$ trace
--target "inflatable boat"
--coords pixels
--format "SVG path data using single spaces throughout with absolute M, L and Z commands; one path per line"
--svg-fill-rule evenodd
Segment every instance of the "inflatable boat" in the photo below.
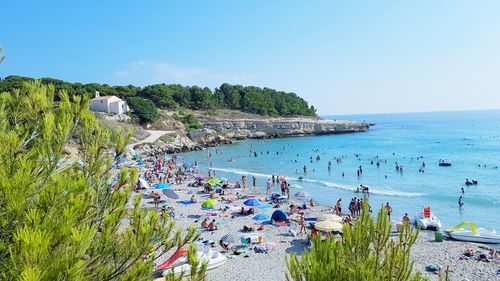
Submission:
M 498 234 L 493 230 L 489 230 L 481 228 L 476 229 L 475 224 L 471 222 L 465 221 L 460 224 L 452 228 L 446 230 L 449 236 L 456 240 L 472 242 L 494 244 L 500 244 L 500 234 Z M 469 229 L 465 229 L 468 225 Z
M 184 272 L 184 276 L 189 276 L 191 272 L 191 266 L 188 261 L 188 258 L 186 254 L 186 250 L 179 253 L 175 252 L 172 257 L 162 264 L 157 267 L 160 269 L 164 269 L 162 275 L 165 276 L 172 273 L 176 274 L 180 274 Z M 217 251 L 212 250 L 208 246 L 202 251 L 197 251 L 198 260 L 201 262 L 208 262 L 207 271 L 217 268 L 224 264 L 227 260 L 226 256 Z
M 414 222 L 418 227 L 424 230 L 438 230 L 442 227 L 440 220 L 430 211 L 430 207 L 424 207 L 422 212 L 420 212 L 415 215 Z

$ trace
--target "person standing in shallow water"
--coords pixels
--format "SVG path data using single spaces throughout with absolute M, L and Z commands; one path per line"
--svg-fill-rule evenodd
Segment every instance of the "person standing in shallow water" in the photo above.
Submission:
M 256 177 L 254 176 L 252 176 L 252 183 L 254 191 L 255 193 L 256 187 Z
M 462 198 L 464 197 L 460 196 L 458 201 L 459 209 L 460 207 L 461 209 L 464 204 L 462 200 Z
M 266 185 L 266 195 L 269 196 L 269 194 L 270 194 L 273 183 L 270 178 L 269 180 L 268 178 Z

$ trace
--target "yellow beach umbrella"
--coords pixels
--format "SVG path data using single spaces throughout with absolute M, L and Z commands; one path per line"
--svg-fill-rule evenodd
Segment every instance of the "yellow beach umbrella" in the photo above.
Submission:
M 324 214 L 318 218 L 318 222 L 321 221 L 327 221 L 340 222 L 338 223 L 342 222 L 342 218 L 340 216 L 333 214 Z
M 317 222 L 314 226 L 317 230 L 324 231 L 338 231 L 342 230 L 342 224 L 338 222 L 326 220 L 325 221 L 321 221 Z

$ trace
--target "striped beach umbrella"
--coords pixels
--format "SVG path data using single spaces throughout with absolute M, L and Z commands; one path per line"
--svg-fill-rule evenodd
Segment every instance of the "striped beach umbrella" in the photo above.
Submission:
M 177 199 L 181 198 L 179 196 L 174 190 L 170 189 L 166 189 L 162 190 L 162 193 L 168 198 L 173 199 Z
M 234 244 L 239 240 L 238 237 L 235 236 L 231 234 L 227 234 L 223 236 L 222 236 L 220 240 L 224 242 L 228 245 L 229 244 Z

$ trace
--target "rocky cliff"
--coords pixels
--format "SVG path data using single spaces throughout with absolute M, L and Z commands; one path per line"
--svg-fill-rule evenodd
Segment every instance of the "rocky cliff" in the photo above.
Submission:
M 137 145 L 135 148 L 141 149 L 148 154 L 154 155 L 160 153 L 175 153 L 202 149 L 206 147 L 216 146 L 220 144 L 229 144 L 236 140 L 252 138 L 267 138 L 293 136 L 334 134 L 364 132 L 369 130 L 370 124 L 362 122 L 358 122 L 337 120 L 325 120 L 315 117 L 308 118 L 304 117 L 298 118 L 275 118 L 247 116 L 244 118 L 236 118 L 230 115 L 226 118 L 220 116 L 212 117 L 197 115 L 198 119 L 205 128 L 186 132 L 186 128 L 181 128 L 174 130 L 175 133 L 161 139 L 152 144 L 145 144 Z
M 287 136 L 312 135 L 335 134 L 360 132 L 364 132 L 368 130 L 370 126 L 368 123 L 336 120 L 327 120 L 312 118 L 271 118 L 269 119 L 230 119 L 208 120 L 202 120 L 202 124 L 206 127 L 222 133 L 227 137 L 236 139 L 280 137 Z

